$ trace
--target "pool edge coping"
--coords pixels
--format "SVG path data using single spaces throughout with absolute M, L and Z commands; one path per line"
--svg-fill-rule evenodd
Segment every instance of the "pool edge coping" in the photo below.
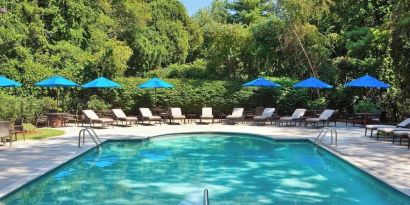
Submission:
M 154 135 L 150 136 L 139 136 L 135 135 L 116 139 L 109 137 L 102 139 L 101 145 L 109 141 L 141 141 L 173 135 L 182 134 L 247 134 L 256 136 L 280 141 L 286 140 L 293 141 L 304 140 L 309 141 L 314 144 L 314 140 L 310 137 L 303 137 L 293 138 L 289 137 L 279 138 L 273 135 L 260 134 L 249 132 L 220 131 L 218 131 L 188 132 L 171 132 L 163 134 Z M 28 176 L 20 179 L 14 183 L 1 189 L 0 190 L 0 199 L 1 199 L 23 187 L 28 184 L 40 178 L 54 170 L 64 165 L 97 147 L 97 145 L 93 145 L 82 150 L 76 150 L 74 154 L 66 157 L 66 159 L 59 161 L 48 167 L 45 167 L 44 171 L 40 172 L 37 174 L 31 174 Z M 345 162 L 385 184 L 397 191 L 409 197 L 410 197 L 410 191 L 403 190 L 403 189 L 387 181 L 380 176 L 375 171 L 375 174 L 370 172 L 375 168 L 365 167 L 360 163 L 354 161 L 345 156 L 341 151 L 337 151 L 333 148 L 328 146 L 325 144 L 319 143 L 319 147 L 324 149 Z M 137 137 L 139 138 L 132 138 Z

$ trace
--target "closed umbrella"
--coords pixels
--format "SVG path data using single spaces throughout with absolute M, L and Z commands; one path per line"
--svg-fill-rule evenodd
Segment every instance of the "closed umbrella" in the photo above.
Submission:
M 359 78 L 351 81 L 345 84 L 344 86 L 346 87 L 361 88 L 365 88 L 366 93 L 365 95 L 367 98 L 367 89 L 377 88 L 380 89 L 385 89 L 390 88 L 390 85 L 386 84 L 386 83 L 375 78 L 367 74 L 366 75 Z M 367 113 L 367 105 L 365 108 Z M 365 122 L 365 126 L 367 122 L 367 120 L 366 119 Z
M 162 80 L 158 78 L 153 78 L 138 86 L 138 88 L 143 89 L 154 89 L 154 105 L 155 107 L 156 99 L 157 88 L 171 88 L 175 87 L 173 85 Z
M 59 92 L 58 88 L 63 87 L 61 88 L 74 87 L 78 86 L 78 84 L 70 80 L 60 76 L 53 76 L 51 77 L 46 79 L 42 81 L 35 83 L 35 86 L 43 87 L 48 88 L 53 88 L 53 87 L 57 88 L 57 106 L 58 108 Z
M 269 88 L 277 88 L 282 86 L 264 78 L 259 78 L 249 82 L 242 85 L 244 87 L 259 87 L 259 93 L 260 92 L 262 87 Z M 261 103 L 261 94 L 259 97 L 260 105 Z

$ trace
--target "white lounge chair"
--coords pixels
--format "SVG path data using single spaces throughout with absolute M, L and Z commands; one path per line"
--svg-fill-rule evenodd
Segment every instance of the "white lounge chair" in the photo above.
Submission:
M 275 108 L 265 108 L 260 116 L 255 116 L 253 117 L 253 121 L 254 123 L 263 122 L 265 123 L 267 120 L 270 120 L 272 125 L 272 117 L 275 111 Z
M 243 124 L 243 118 L 244 120 L 243 116 L 244 108 L 234 108 L 232 114 L 227 116 L 226 119 L 228 123 L 230 123 L 228 122 L 234 123 L 238 121 L 242 121 Z
M 184 122 L 185 125 L 186 123 L 186 116 L 182 114 L 181 108 L 170 108 L 170 122 L 172 119 L 172 121 L 176 120 L 180 120 Z
M 380 134 L 381 136 L 382 134 L 385 141 L 388 136 L 393 136 L 393 133 L 396 132 L 410 132 L 410 129 L 408 128 L 398 127 L 390 128 L 384 127 L 386 128 L 378 128 L 377 131 L 376 139 L 379 140 Z
M 202 109 L 202 113 L 200 117 L 200 123 L 202 123 L 202 120 L 212 120 L 212 124 L 214 124 L 214 118 L 213 114 L 212 109 L 211 107 L 203 107 Z
M 401 130 L 403 131 L 394 131 L 393 134 L 393 140 L 392 142 L 394 145 L 396 137 L 399 137 L 400 138 L 399 145 L 401 145 L 403 140 L 403 138 L 407 138 L 408 148 L 409 150 L 410 148 L 410 131 L 405 131 Z
M 301 119 L 304 115 L 306 111 L 306 109 L 296 109 L 292 115 L 293 116 L 289 116 L 281 117 L 279 120 L 279 126 L 284 123 L 288 124 L 288 123 L 292 124 L 292 121 L 295 125 L 296 127 L 296 122 Z
M 103 129 L 104 127 L 112 125 L 114 121 L 113 119 L 105 118 L 99 118 L 97 114 L 92 110 L 84 110 L 82 111 L 85 116 L 89 121 L 90 126 L 94 126 L 95 123 L 99 123 L 102 125 Z
M 122 125 L 125 121 L 125 125 L 128 125 L 129 122 L 130 126 L 132 123 L 137 124 L 138 124 L 138 118 L 136 117 L 127 117 L 125 113 L 124 113 L 122 109 L 112 109 L 112 111 L 114 115 L 116 122 L 117 120 L 117 126 L 120 121 Z
M 0 121 L 0 139 L 3 143 L 5 145 L 7 141 L 9 138 L 10 146 L 12 146 L 12 140 L 13 142 L 12 135 L 12 134 L 10 130 L 10 122 L 6 121 Z
M 152 121 L 156 122 L 155 121 L 159 122 L 160 126 L 162 120 L 160 116 L 154 116 L 149 108 L 139 108 L 139 110 L 141 114 L 141 120 L 143 125 L 144 121 L 144 120 L 148 120 L 149 124 L 151 124 L 151 120 Z
M 371 132 L 370 138 L 371 137 L 373 136 L 373 131 L 382 128 L 405 128 L 409 126 L 410 124 L 410 118 L 407 118 L 407 119 L 401 122 L 395 126 L 396 125 L 388 125 L 374 124 L 366 125 L 365 130 L 365 136 L 367 136 L 367 133 L 369 129 Z
M 319 123 L 323 123 L 323 126 L 325 126 L 326 122 L 328 126 L 330 121 L 330 120 L 333 115 L 335 112 L 335 110 L 327 109 L 325 110 L 324 110 L 318 118 L 307 118 L 305 122 L 305 126 L 307 126 L 308 123 L 311 123 L 315 128 Z M 335 124 L 336 126 L 336 123 Z

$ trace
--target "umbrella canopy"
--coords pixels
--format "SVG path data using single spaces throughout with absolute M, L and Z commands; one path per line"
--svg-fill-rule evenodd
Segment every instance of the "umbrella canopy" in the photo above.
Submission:
M 350 82 L 345 84 L 345 87 L 354 87 L 373 88 L 390 88 L 390 85 L 387 84 L 367 74 L 366 75 L 357 79 L 353 80 Z
M 175 87 L 173 85 L 162 80 L 158 78 L 153 78 L 138 86 L 138 88 L 143 89 L 149 89 L 154 88 L 154 99 L 153 101 L 155 107 L 156 105 L 156 96 L 157 92 L 156 89 L 159 88 L 171 88 Z
M 72 81 L 60 76 L 55 76 L 51 77 L 42 81 L 35 83 L 35 86 L 44 87 L 50 87 L 48 88 L 55 87 L 73 87 L 78 86 L 78 84 Z
M 272 88 L 281 87 L 281 85 L 275 83 L 269 80 L 263 78 L 260 78 L 256 79 L 247 83 L 243 84 L 244 87 L 268 87 Z
M 83 85 L 82 84 L 82 88 L 120 88 L 121 86 L 121 85 L 104 77 L 100 77 L 96 79 Z
M 295 88 L 309 88 L 326 89 L 330 89 L 334 87 L 316 78 L 312 77 L 311 77 L 307 79 L 297 83 L 294 85 L 292 86 Z
M 0 87 L 20 87 L 21 85 L 21 84 L 17 82 L 7 78 L 3 76 L 0 76 Z
M 162 80 L 158 78 L 152 78 L 146 82 L 138 86 L 138 87 L 142 89 L 159 88 L 171 88 L 175 87 L 173 85 Z
M 74 87 L 78 86 L 78 84 L 72 81 L 60 76 L 53 76 L 42 81 L 35 83 L 35 86 L 50 88 L 55 87 L 64 87 L 62 88 L 70 87 Z M 57 88 L 57 109 L 59 105 L 59 91 Z

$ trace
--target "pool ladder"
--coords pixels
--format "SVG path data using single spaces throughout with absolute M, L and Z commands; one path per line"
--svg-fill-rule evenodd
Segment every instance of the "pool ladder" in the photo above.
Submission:
M 85 143 L 85 138 L 87 132 L 91 138 L 97 146 L 98 150 L 99 149 L 102 143 L 101 139 L 99 137 L 96 133 L 94 129 L 90 128 L 85 128 L 81 130 L 80 129 L 78 140 L 78 147 L 82 146 L 81 145 L 81 138 L 83 146 Z
M 334 144 L 337 148 L 338 135 L 337 130 L 335 128 L 325 127 L 321 129 L 321 130 L 314 141 L 314 144 L 316 148 L 318 148 L 320 144 L 321 144 L 323 140 L 327 135 L 330 131 L 331 142 L 331 146 L 332 145 Z
M 208 190 L 209 189 L 204 189 L 204 200 L 203 204 L 205 205 L 209 205 Z

